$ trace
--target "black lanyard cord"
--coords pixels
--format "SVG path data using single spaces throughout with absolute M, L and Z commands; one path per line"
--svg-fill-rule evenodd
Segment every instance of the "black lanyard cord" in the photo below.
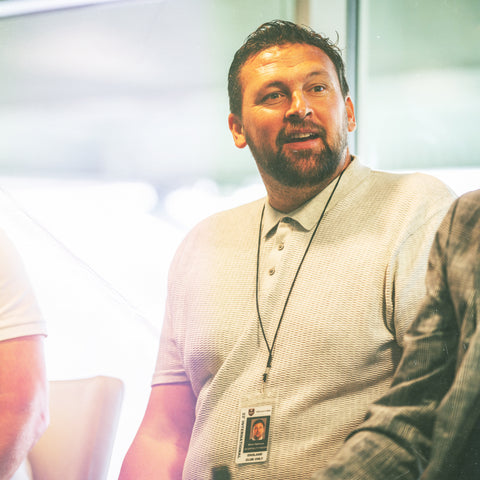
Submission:
M 313 239 L 326 212 L 328 206 L 339 183 L 344 171 L 342 170 L 319 218 L 300 262 L 298 266 L 293 280 L 290 286 L 273 339 L 271 348 L 266 337 L 265 330 L 261 318 L 259 306 L 259 275 L 260 253 L 262 230 L 262 226 L 265 209 L 265 204 L 263 207 L 261 215 L 259 230 L 257 250 L 256 281 L 256 307 L 258 319 L 261 329 L 265 344 L 269 353 L 266 368 L 263 377 L 263 381 L 265 384 L 272 364 L 273 356 L 273 351 L 288 302 L 302 265 L 312 243 Z

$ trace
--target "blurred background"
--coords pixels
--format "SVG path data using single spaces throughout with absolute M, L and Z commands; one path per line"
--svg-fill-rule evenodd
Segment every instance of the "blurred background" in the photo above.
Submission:
M 120 377 L 126 384 L 126 393 L 109 478 L 117 478 L 121 462 L 141 420 L 149 394 L 163 312 L 169 262 L 177 246 L 189 228 L 206 215 L 264 196 L 264 191 L 249 151 L 235 149 L 228 128 L 227 72 L 234 53 L 248 34 L 265 21 L 280 18 L 306 24 L 338 41 L 343 51 L 359 126 L 350 139 L 351 149 L 370 167 L 395 171 L 426 171 L 444 180 L 458 194 L 480 187 L 480 155 L 476 140 L 480 102 L 480 2 L 476 0 L 253 0 L 69 0 L 0 0 L 0 227 L 7 231 L 22 255 L 48 324 L 47 356 L 49 379 L 68 379 L 102 374 Z

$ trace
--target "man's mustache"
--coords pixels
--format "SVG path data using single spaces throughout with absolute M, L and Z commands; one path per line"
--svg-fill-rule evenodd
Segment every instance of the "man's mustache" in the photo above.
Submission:
M 313 137 L 321 138 L 326 143 L 326 130 L 322 126 L 309 122 L 300 121 L 298 122 L 292 123 L 281 129 L 277 136 L 276 143 L 278 147 L 280 147 L 287 143 L 294 141 L 304 135 L 309 133 Z

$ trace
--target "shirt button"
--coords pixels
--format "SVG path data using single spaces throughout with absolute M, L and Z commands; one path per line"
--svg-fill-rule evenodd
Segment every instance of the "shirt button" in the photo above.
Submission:
M 275 271 L 275 267 L 271 267 L 268 272 L 270 276 L 274 275 Z
M 284 249 L 284 243 L 280 243 L 278 246 L 278 250 L 280 250 L 280 251 Z

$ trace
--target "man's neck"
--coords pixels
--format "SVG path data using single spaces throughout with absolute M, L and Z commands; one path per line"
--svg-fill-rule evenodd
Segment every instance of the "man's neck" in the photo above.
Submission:
M 312 186 L 294 187 L 283 185 L 263 172 L 260 172 L 266 188 L 270 205 L 277 210 L 283 213 L 289 213 L 297 209 L 324 190 L 334 179 L 338 177 L 343 170 L 346 169 L 351 162 L 351 156 L 347 153 L 346 158 L 338 167 L 334 174 L 323 182 Z

